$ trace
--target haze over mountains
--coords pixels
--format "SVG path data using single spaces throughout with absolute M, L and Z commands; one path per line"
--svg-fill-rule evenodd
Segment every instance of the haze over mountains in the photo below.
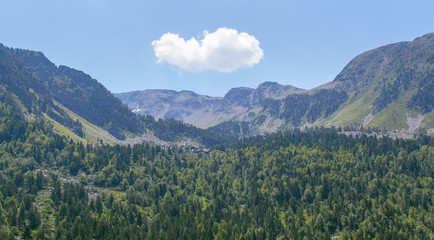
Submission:
M 247 88 L 233 88 L 223 97 L 212 97 L 200 95 L 190 91 L 150 90 L 114 94 L 138 114 L 149 114 L 157 118 L 174 118 L 191 124 L 218 132 L 231 132 L 236 135 L 252 135 L 270 132 L 288 128 L 312 126 L 334 126 L 373 127 L 398 130 L 405 130 L 412 133 L 420 127 L 432 132 L 434 127 L 433 112 L 434 98 L 433 94 L 434 86 L 434 33 L 429 33 L 410 42 L 402 42 L 388 45 L 362 53 L 351 61 L 336 77 L 333 81 L 310 90 L 304 90 L 271 82 L 260 84 L 257 89 Z

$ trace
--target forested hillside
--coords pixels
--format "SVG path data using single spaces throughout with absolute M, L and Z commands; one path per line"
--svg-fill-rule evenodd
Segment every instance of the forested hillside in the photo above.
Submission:
M 138 144 L 133 146 L 85 145 L 52 133 L 50 124 L 39 119 L 28 121 L 18 114 L 20 105 L 0 103 L 0 239 L 135 239 L 329 239 L 337 235 L 341 239 L 434 239 L 434 158 L 433 137 L 425 136 L 411 140 L 368 137 L 364 135 L 356 138 L 339 134 L 332 129 L 320 129 L 247 139 L 238 146 L 220 151 L 190 153 L 180 148 L 164 148 L 158 145 Z
M 101 84 L 83 72 L 64 66 L 58 67 L 51 62 L 40 52 L 9 48 L 0 44 L 0 102 L 18 106 L 14 114 L 27 119 L 44 118 L 52 123 L 56 132 L 75 140 L 96 143 L 104 142 L 109 143 L 133 143 L 142 142 L 142 135 L 151 135 L 160 142 L 165 141 L 169 144 L 178 144 L 178 142 L 191 142 L 197 145 L 214 146 L 222 143 L 227 140 L 214 134 L 187 124 L 170 119 L 157 121 L 149 116 L 138 116 L 132 112 L 115 97 Z
M 200 145 L 206 147 L 214 147 L 226 145 L 230 145 L 234 143 L 233 141 L 224 137 L 206 130 L 185 123 L 181 121 L 169 118 L 170 119 L 161 119 L 155 120 L 150 114 L 145 116 L 139 116 L 139 119 L 154 136 L 161 140 L 166 141 L 172 145 L 186 145 L 182 142 L 189 141 L 195 145 Z
M 102 85 L 88 75 L 80 71 L 64 66 L 57 67 L 51 62 L 40 52 L 18 49 L 8 48 L 0 44 L 0 85 L 7 91 L 16 96 L 24 105 L 28 112 L 37 115 L 47 114 L 51 118 L 60 124 L 68 128 L 80 137 L 84 137 L 84 130 L 81 121 L 74 121 L 70 115 L 66 113 L 62 106 L 70 110 L 84 119 L 106 130 L 112 135 L 118 139 L 124 139 L 126 133 L 139 134 L 143 132 L 143 126 L 139 121 L 135 115 L 116 98 Z

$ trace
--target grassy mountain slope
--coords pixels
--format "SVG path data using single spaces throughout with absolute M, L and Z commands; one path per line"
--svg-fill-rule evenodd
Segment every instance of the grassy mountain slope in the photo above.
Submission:
M 363 53 L 352 60 L 335 79 L 330 85 L 335 89 L 345 90 L 352 97 L 340 107 L 340 111 L 331 117 L 327 123 L 335 125 L 347 125 L 356 124 L 371 127 L 377 127 L 391 129 L 401 129 L 414 130 L 419 127 L 430 128 L 434 127 L 429 119 L 433 110 L 434 102 L 434 34 L 428 34 L 409 42 L 402 42 L 385 46 Z
M 3 45 L 0 45 L 0 84 L 3 90 L 3 95 L 16 97 L 28 114 L 39 115 L 42 113 L 46 113 L 49 117 L 66 126 L 72 131 L 79 136 L 83 136 L 81 124 L 72 120 L 65 112 L 54 104 L 50 91 L 48 90 L 46 82 L 35 76 L 35 74 L 30 71 L 24 62 L 19 59 L 16 54 L 16 50 L 4 47 Z M 34 53 L 38 55 L 40 53 Z
M 224 140 L 216 135 L 178 121 L 164 120 L 156 121 L 152 118 L 139 118 L 136 114 L 130 111 L 119 99 L 114 96 L 102 85 L 88 75 L 80 71 L 64 66 L 57 67 L 40 52 L 10 48 L 0 45 L 0 79 L 1 95 L 5 104 L 18 104 L 22 110 L 18 113 L 23 118 L 44 118 L 50 122 L 56 132 L 77 141 L 99 142 L 132 144 L 146 140 L 150 137 L 158 142 L 162 141 L 174 142 L 178 141 L 187 142 L 193 141 L 197 144 L 212 145 L 221 144 Z
M 80 121 L 71 117 L 64 109 L 68 109 L 90 122 L 106 130 L 112 135 L 119 139 L 125 138 L 125 133 L 140 134 L 143 130 L 143 126 L 134 114 L 116 98 L 103 86 L 95 80 L 82 72 L 63 66 L 57 67 L 46 58 L 42 53 L 26 50 L 7 48 L 0 44 L 0 84 L 7 90 L 17 96 L 27 109 L 33 113 L 38 115 L 45 114 L 60 124 L 67 127 L 79 137 L 84 137 L 83 127 Z M 59 107 L 61 104 L 66 108 Z M 59 103 L 55 105 L 55 101 Z
M 418 129 L 427 129 L 429 133 L 433 133 L 434 79 L 434 34 L 428 34 L 409 42 L 403 42 L 385 46 L 365 52 L 352 60 L 333 81 L 312 90 L 290 94 L 283 99 L 276 100 L 270 99 L 261 102 L 259 111 L 248 118 L 244 118 L 242 123 L 230 122 L 210 128 L 210 130 L 217 133 L 232 134 L 232 137 L 239 138 L 246 134 L 252 135 L 267 131 L 272 132 L 277 129 L 298 128 L 308 126 L 334 126 L 371 127 L 392 130 L 399 130 L 402 134 L 411 135 Z M 270 122 L 278 125 L 270 127 Z
M 30 51 L 15 49 L 14 51 L 16 58 L 24 64 L 27 70 L 31 72 L 33 76 L 43 82 L 49 94 L 49 96 L 64 106 L 88 121 L 107 130 L 114 136 L 119 139 L 125 138 L 124 132 L 129 132 L 137 134 L 143 131 L 143 127 L 133 113 L 132 113 L 102 85 L 88 75 L 80 71 L 64 66 L 57 67 L 52 63 L 41 53 Z

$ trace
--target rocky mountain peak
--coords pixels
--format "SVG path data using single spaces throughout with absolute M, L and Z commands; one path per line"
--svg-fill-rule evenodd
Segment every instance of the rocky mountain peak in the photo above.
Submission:
M 240 87 L 238 88 L 234 88 L 230 89 L 226 95 L 224 96 L 223 101 L 226 105 L 227 104 L 235 106 L 241 106 L 247 108 L 251 106 L 252 104 L 252 96 L 255 91 L 255 89 L 244 87 Z
M 289 85 L 282 85 L 276 82 L 263 82 L 265 83 L 261 83 L 255 91 L 253 97 L 253 105 L 255 105 L 261 103 L 264 99 L 268 98 L 275 99 L 282 99 L 291 94 L 303 90 Z

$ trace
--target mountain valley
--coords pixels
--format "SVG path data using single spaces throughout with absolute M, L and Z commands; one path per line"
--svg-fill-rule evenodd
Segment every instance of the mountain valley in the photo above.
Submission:
M 114 94 L 134 112 L 141 114 L 148 114 L 157 118 L 174 118 L 215 132 L 228 133 L 234 138 L 269 133 L 287 129 L 319 126 L 334 127 L 372 128 L 393 130 L 411 136 L 419 127 L 430 133 L 434 132 L 433 108 L 434 98 L 434 34 L 431 33 L 418 38 L 411 42 L 402 42 L 381 47 L 366 52 L 353 59 L 336 77 L 333 81 L 310 90 L 305 90 L 272 82 L 264 82 L 255 89 L 242 87 L 232 89 L 223 97 L 211 97 L 197 94 L 189 91 L 148 90 Z
M 352 60 L 333 81 L 308 91 L 272 82 L 264 82 L 255 89 L 244 87 L 231 89 L 224 97 L 203 96 L 190 91 L 150 90 L 113 94 L 97 81 L 83 72 L 66 66 L 56 66 L 40 52 L 11 48 L 0 45 L 0 239 L 10 240 L 21 239 L 246 239 L 434 239 L 434 135 L 433 96 L 434 34 L 430 33 L 414 40 L 385 46 L 363 53 Z

